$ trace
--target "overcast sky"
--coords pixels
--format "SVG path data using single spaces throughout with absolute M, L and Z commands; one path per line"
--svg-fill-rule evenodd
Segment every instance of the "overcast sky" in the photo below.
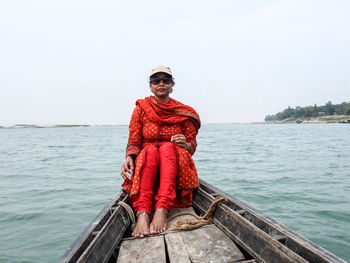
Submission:
M 289 106 L 321 105 L 331 101 L 337 104 L 350 99 L 350 0 L 292 0 L 288 1 L 266 0 L 236 1 L 232 0 L 212 1 L 178 1 L 142 0 L 136 1 L 42 0 L 0 1 L 0 125 L 10 125 L 18 123 L 39 124 L 128 124 L 136 99 L 149 96 L 148 77 L 151 68 L 158 65 L 169 65 L 173 71 L 176 83 L 172 97 L 195 108 L 200 115 L 203 123 L 263 121 L 266 114 L 274 114 Z

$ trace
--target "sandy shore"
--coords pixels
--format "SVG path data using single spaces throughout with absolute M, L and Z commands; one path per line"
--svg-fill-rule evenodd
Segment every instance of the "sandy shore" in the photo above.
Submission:
M 346 115 L 332 115 L 330 116 L 314 117 L 302 119 L 297 119 L 293 118 L 285 119 L 280 121 L 276 121 L 266 122 L 264 123 L 271 124 L 277 124 L 294 123 L 303 124 L 316 123 L 320 124 L 329 123 L 350 123 L 350 116 Z

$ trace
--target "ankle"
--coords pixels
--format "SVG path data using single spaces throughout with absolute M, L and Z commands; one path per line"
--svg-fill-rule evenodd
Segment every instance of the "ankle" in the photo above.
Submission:
M 145 216 L 149 217 L 149 213 L 145 211 L 138 211 L 136 214 L 137 217 L 144 216 Z
M 162 213 L 164 214 L 167 214 L 168 212 L 169 211 L 165 208 L 158 208 L 157 210 L 156 208 L 156 213 L 157 211 Z

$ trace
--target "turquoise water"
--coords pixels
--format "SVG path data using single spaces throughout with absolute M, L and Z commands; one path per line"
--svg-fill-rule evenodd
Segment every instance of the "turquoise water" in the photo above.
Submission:
M 350 262 L 350 125 L 342 124 L 274 125 L 252 124 L 208 124 L 201 128 L 198 138 L 198 148 L 194 157 L 200 177 L 230 194 L 242 200 L 335 254 Z M 102 208 L 119 192 L 122 181 L 119 172 L 124 157 L 127 138 L 127 126 L 114 126 L 112 127 L 88 127 L 33 129 L 0 129 L 0 262 L 55 262 Z

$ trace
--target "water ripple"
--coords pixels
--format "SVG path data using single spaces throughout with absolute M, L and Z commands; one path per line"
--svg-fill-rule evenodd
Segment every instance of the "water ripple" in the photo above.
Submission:
M 200 177 L 232 195 L 240 199 L 350 262 L 348 251 L 350 244 L 350 143 L 350 125 L 252 125 L 218 124 L 216 125 L 203 125 L 198 136 L 198 148 L 194 158 Z M 0 135 L 1 144 L 0 157 L 0 223 L 0 262 L 55 262 L 102 208 L 119 192 L 122 181 L 118 171 L 124 158 L 128 129 L 127 125 L 115 127 L 101 127 L 1 130 Z

